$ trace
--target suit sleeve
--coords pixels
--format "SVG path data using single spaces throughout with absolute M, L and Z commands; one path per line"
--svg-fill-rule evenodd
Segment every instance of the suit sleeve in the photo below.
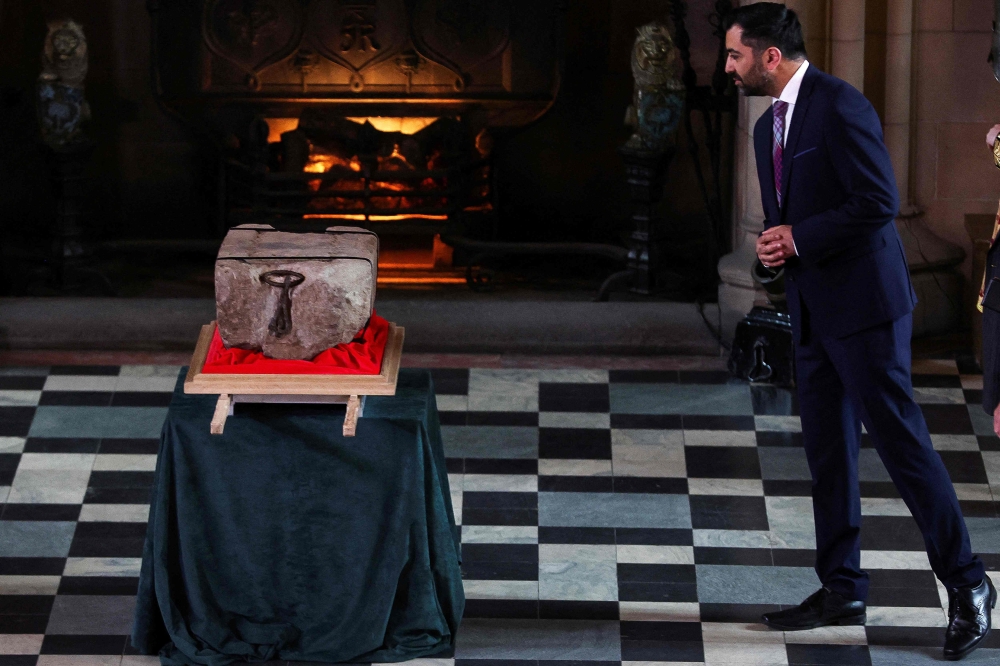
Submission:
M 839 207 L 822 212 L 800 221 L 793 228 L 793 238 L 800 257 L 810 263 L 819 261 L 832 254 L 863 242 L 865 238 L 893 220 L 898 213 L 899 199 L 890 158 L 884 143 L 879 119 L 871 104 L 855 89 L 845 86 L 835 98 L 828 118 L 825 135 L 826 145 L 838 183 L 849 196 Z

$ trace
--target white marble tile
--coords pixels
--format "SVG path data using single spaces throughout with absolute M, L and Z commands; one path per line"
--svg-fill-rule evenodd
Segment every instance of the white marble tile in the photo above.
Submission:
M 651 621 L 674 622 L 700 622 L 700 607 L 699 603 L 669 602 L 625 601 L 620 601 L 619 606 L 620 621 Z
M 585 544 L 539 544 L 538 554 L 540 563 L 551 562 L 616 562 L 616 546 L 612 544 L 599 545 Z
M 684 449 L 684 431 L 674 430 L 622 430 L 616 429 L 611 431 L 612 447 L 612 465 L 615 476 L 659 477 L 684 478 L 687 473 Z
M 705 662 L 706 666 L 738 665 L 743 666 L 777 666 L 788 663 L 782 632 L 771 631 L 759 624 L 713 623 L 703 623 L 702 628 Z
M 22 453 L 26 442 L 26 438 L 16 437 L 9 437 L 5 436 L 0 438 L 0 453 Z
M 691 430 L 684 430 L 684 442 L 686 446 L 753 447 L 757 445 L 755 432 L 749 431 Z
M 844 645 L 867 645 L 867 639 L 864 626 L 828 626 L 806 631 L 784 632 L 785 642 L 789 644 Z
M 979 446 L 978 441 L 975 435 L 955 435 L 933 434 L 931 436 L 932 445 L 935 449 L 941 451 L 979 451 Z
M 705 478 L 688 478 L 689 495 L 702 495 L 753 496 L 764 496 L 764 491 L 762 479 L 727 479 Z
M 695 564 L 693 547 L 689 546 L 632 545 L 617 545 L 617 562 L 622 563 L 655 564 L 672 564 L 691 565 Z
M 125 655 L 122 659 L 121 666 L 159 666 L 161 662 L 160 661 L 158 655 Z
M 62 576 L 111 576 L 138 577 L 141 566 L 141 558 L 79 558 L 69 557 L 66 562 Z
M 914 387 L 914 399 L 919 404 L 954 404 L 965 405 L 966 403 L 963 390 L 959 388 L 944 388 Z
M 549 561 L 540 561 L 538 579 L 539 599 L 552 600 L 600 601 L 618 601 L 617 566 L 614 561 L 585 561 L 577 560 L 555 562 Z
M 580 459 L 543 459 L 538 459 L 538 473 L 542 476 L 612 476 L 612 461 L 608 460 Z
M 23 390 L 0 390 L 0 407 L 32 407 L 37 406 L 41 395 L 41 391 Z
M 0 575 L 0 595 L 56 595 L 59 586 L 60 576 L 7 575 Z
M 422 658 L 406 660 L 407 666 L 454 666 L 456 660 L 452 659 Z M 373 663 L 372 666 L 390 666 L 390 663 Z
M 772 630 L 759 623 L 746 624 L 742 623 L 730 623 L 702 622 L 702 629 L 703 643 L 729 643 L 751 645 L 764 644 L 784 645 L 784 639 L 782 632 Z
M 90 469 L 32 469 L 19 466 L 12 483 L 8 499 L 9 503 L 44 504 L 83 504 L 90 475 Z
M 911 515 L 903 500 L 898 498 L 863 498 L 861 500 L 862 515 L 873 516 L 888 516 L 907 517 Z
M 149 505 L 143 504 L 83 504 L 78 522 L 133 522 L 144 523 L 148 522 Z
M 541 369 L 536 371 L 537 381 L 551 383 L 591 383 L 604 384 L 609 382 L 609 374 L 608 370 L 596 369 L 580 369 L 570 368 L 562 369 L 555 368 L 551 369 Z
M 961 384 L 963 389 L 976 390 L 983 390 L 983 379 L 982 375 L 961 375 L 960 378 Z
M 451 488 L 450 495 L 455 520 L 457 525 L 462 525 L 463 496 L 463 490 L 459 489 Z
M 18 470 L 58 470 L 77 471 L 81 470 L 89 472 L 93 467 L 95 459 L 95 454 L 43 453 L 23 453 L 20 459 Z
M 436 396 L 436 403 L 438 411 L 457 411 L 462 412 L 468 410 L 468 395 L 458 395 L 440 394 Z
M 119 379 L 117 376 L 108 376 L 58 375 L 50 375 L 46 379 L 43 389 L 47 391 L 88 391 L 109 392 L 114 391 Z
M 796 416 L 787 416 L 759 415 L 754 417 L 756 431 L 789 432 L 801 432 L 801 424 L 800 417 Z
M 460 491 L 464 489 L 464 474 L 456 473 L 448 473 L 447 476 L 449 484 L 450 489 L 453 491 L 459 490 Z
M 812 504 L 812 499 L 808 497 L 766 497 L 765 502 L 771 537 L 771 546 L 777 548 L 808 549 L 815 548 L 816 540 Z
M 10 491 L 10 486 L 0 486 L 0 503 L 7 502 L 9 497 Z
M 889 569 L 912 570 L 932 570 L 925 551 L 897 551 L 861 550 L 861 568 L 866 569 Z
M 965 501 L 994 501 L 993 495 L 988 484 L 959 483 L 954 485 L 958 499 Z
M 121 666 L 123 656 L 119 655 L 40 655 L 35 666 Z
M 462 543 L 494 543 L 517 544 L 538 544 L 538 526 L 508 526 L 476 525 L 462 525 Z
M 167 378 L 175 380 L 177 379 L 181 366 L 169 365 L 146 365 L 134 364 L 134 365 L 122 365 L 119 372 L 119 377 L 126 378 Z
M 945 609 L 941 608 L 915 607 L 890 607 L 868 606 L 866 610 L 867 614 L 867 626 L 931 627 L 938 628 L 947 626 L 947 618 Z
M 610 413 L 580 412 L 539 412 L 539 426 L 550 428 L 573 428 L 596 429 L 610 429 Z
M 97 454 L 94 462 L 93 471 L 155 471 L 157 456 L 156 454 Z
M 693 529 L 693 546 L 698 547 L 770 548 L 772 541 L 770 531 L 735 530 Z
M 538 477 L 533 474 L 507 475 L 478 474 L 465 474 L 463 490 L 469 492 L 538 492 Z
M 507 581 L 485 580 L 463 580 L 463 585 L 466 598 L 471 599 L 496 599 L 519 600 L 538 600 L 538 583 L 534 581 Z
M 951 375 L 957 375 L 959 374 L 956 362 L 952 359 L 913 359 L 910 373 L 914 374 Z
M 470 411 L 528 411 L 533 412 L 538 410 L 538 371 L 517 369 L 471 369 L 469 374 L 468 407 Z
M 44 638 L 44 634 L 0 634 L 0 655 L 39 655 L 42 644 Z
M 630 661 L 626 660 L 621 662 L 622 666 L 705 666 L 705 662 L 696 662 L 654 661 Z
M 989 482 L 994 491 L 994 496 L 997 487 L 1000 486 L 1000 451 L 983 451 L 982 455 Z

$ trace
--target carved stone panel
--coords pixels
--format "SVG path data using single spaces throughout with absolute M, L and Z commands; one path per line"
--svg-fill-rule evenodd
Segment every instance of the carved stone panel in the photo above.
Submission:
M 318 53 L 352 71 L 351 88 L 358 91 L 364 88 L 363 70 L 396 55 L 405 44 L 407 38 L 406 23 L 406 9 L 402 0 L 318 0 L 312 4 L 309 15 L 309 36 Z
M 247 84 L 254 89 L 261 87 L 258 74 L 265 69 L 291 56 L 296 50 L 302 38 L 303 20 L 301 5 L 297 0 L 211 0 L 205 4 L 202 26 L 204 41 L 214 55 L 234 65 L 247 74 Z
M 420 52 L 427 57 L 447 66 L 463 79 L 468 71 L 499 56 L 510 42 L 510 5 L 508 0 L 418 0 L 414 6 L 412 20 L 414 42 Z

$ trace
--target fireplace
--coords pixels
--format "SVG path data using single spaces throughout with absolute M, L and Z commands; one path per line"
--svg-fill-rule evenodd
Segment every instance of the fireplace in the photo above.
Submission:
M 263 222 L 293 230 L 348 223 L 374 230 L 384 239 L 380 280 L 412 284 L 465 281 L 452 270 L 452 250 L 441 238 L 489 239 L 496 229 L 497 202 L 492 184 L 492 148 L 504 135 L 537 119 L 553 105 L 559 86 L 562 2 L 554 0 L 148 0 L 152 21 L 154 93 L 165 108 L 216 145 L 220 154 L 218 232 L 244 222 Z

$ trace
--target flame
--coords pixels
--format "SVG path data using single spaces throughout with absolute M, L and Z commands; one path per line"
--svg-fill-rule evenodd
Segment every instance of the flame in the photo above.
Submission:
M 384 132 L 397 132 L 409 135 L 413 134 L 423 129 L 439 119 L 436 117 L 348 117 L 347 120 L 360 124 L 369 123 L 377 130 Z

